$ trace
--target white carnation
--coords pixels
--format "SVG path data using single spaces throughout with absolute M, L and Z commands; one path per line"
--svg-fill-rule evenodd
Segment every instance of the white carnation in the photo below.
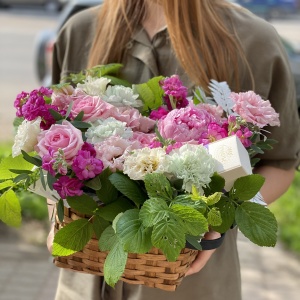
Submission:
M 136 99 L 140 96 L 138 94 L 134 94 L 132 89 L 131 88 L 118 85 L 115 86 L 109 86 L 106 91 L 104 97 L 103 95 L 103 100 L 117 107 L 122 107 L 126 106 L 135 107 L 139 107 L 143 106 L 142 100 Z
M 34 150 L 34 147 L 37 143 L 37 137 L 41 130 L 40 128 L 41 118 L 42 117 L 38 117 L 36 120 L 28 121 L 29 120 L 24 120 L 18 128 L 17 133 L 14 140 L 14 144 L 12 148 L 12 156 L 15 157 L 21 154 L 21 150 L 22 150 L 26 152 L 30 152 Z
M 89 128 L 85 134 L 87 138 L 87 142 L 94 144 L 99 143 L 105 140 L 111 136 L 117 136 L 122 138 L 127 139 L 131 138 L 133 135 L 132 129 L 128 127 L 126 127 L 126 123 L 124 122 L 119 121 L 112 117 L 110 117 L 104 120 L 100 120 L 100 119 L 92 123 L 92 127 Z
M 201 145 L 186 144 L 180 148 L 172 150 L 167 158 L 168 172 L 174 175 L 175 177 L 183 180 L 183 189 L 190 193 L 192 190 L 192 186 L 194 185 L 200 194 L 203 194 L 203 187 L 209 184 L 212 176 L 216 169 L 216 164 L 215 160 L 208 152 L 206 148 Z
M 146 174 L 153 173 L 164 173 L 166 167 L 165 162 L 166 154 L 164 149 L 160 148 L 155 148 L 151 149 L 146 147 L 144 148 L 136 150 L 129 155 L 125 157 L 124 165 L 123 168 L 123 172 L 128 175 L 131 179 L 136 180 L 143 180 Z
M 77 86 L 77 88 L 81 89 L 87 94 L 91 96 L 101 96 L 105 93 L 107 85 L 111 80 L 104 77 L 96 78 L 89 76 L 87 76 L 84 83 L 82 84 L 78 83 Z

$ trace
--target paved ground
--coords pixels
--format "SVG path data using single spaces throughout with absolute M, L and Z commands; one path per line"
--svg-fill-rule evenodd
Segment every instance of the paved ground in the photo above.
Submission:
M 58 269 L 52 263 L 51 258 L 45 247 L 35 246 L 25 243 L 13 236 L 8 237 L 2 234 L 0 229 L 0 300 L 53 300 L 54 298 L 58 275 Z M 284 250 L 280 244 L 274 248 L 260 248 L 250 243 L 249 241 L 240 234 L 238 242 L 240 254 L 242 271 L 243 289 L 243 300 L 299 300 L 300 288 L 300 257 L 297 257 Z

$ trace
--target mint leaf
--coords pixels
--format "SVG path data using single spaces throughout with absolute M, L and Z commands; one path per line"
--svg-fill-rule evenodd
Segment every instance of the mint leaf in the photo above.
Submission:
M 237 207 L 235 216 L 236 222 L 241 232 L 251 241 L 256 244 L 260 246 L 274 247 L 276 243 L 277 239 L 277 222 L 273 214 L 269 210 L 268 208 L 258 204 L 250 202 L 245 202 Z
M 234 202 L 227 197 L 223 196 L 222 196 L 220 201 L 216 204 L 216 206 L 219 210 L 221 215 L 222 222 L 220 225 L 216 226 L 212 225 L 213 229 L 218 232 L 223 233 L 230 229 L 230 228 L 233 224 L 235 219 L 235 207 Z
M 211 206 L 212 205 L 216 204 L 221 199 L 222 193 L 220 192 L 216 192 L 213 194 L 208 196 L 207 199 L 207 205 Z
M 127 176 L 123 174 L 119 173 L 113 173 L 113 174 L 109 176 L 109 179 L 114 186 L 124 195 L 134 202 L 137 207 L 139 207 L 147 198 L 147 197 L 143 191 L 137 183 L 133 180 L 132 180 Z
M 124 272 L 127 260 L 127 257 L 128 253 L 124 251 L 123 246 L 120 242 L 116 241 L 107 256 L 105 260 L 104 267 L 104 278 L 106 283 L 112 287 L 117 283 Z
M 224 188 L 225 184 L 225 180 L 223 177 L 216 173 L 213 173 L 215 174 L 211 177 L 211 181 L 208 186 L 209 187 L 204 187 L 204 192 L 206 196 L 208 196 L 216 192 L 222 192 Z
M 157 173 L 153 173 L 151 174 L 146 174 L 145 178 L 144 179 L 145 185 L 149 198 L 163 198 L 169 200 L 173 199 L 171 198 L 173 193 L 171 185 L 169 181 L 165 175 Z
M 168 206 L 164 200 L 159 198 L 152 198 L 148 200 L 144 203 L 144 204 L 140 210 L 140 214 L 139 215 L 145 227 L 151 227 L 162 219 L 167 216 L 170 211 L 169 207 Z
M 233 195 L 233 197 L 243 201 L 248 200 L 252 198 L 258 193 L 265 181 L 264 177 L 258 174 L 253 174 L 245 176 L 239 178 L 235 181 L 233 186 L 230 191 L 230 195 Z
M 97 239 L 101 239 L 100 238 L 105 229 L 109 226 L 110 226 L 110 223 L 99 216 L 95 215 L 93 218 L 93 228 L 96 235 Z
M 132 209 L 134 207 L 133 206 L 129 201 L 128 199 L 124 198 L 119 198 L 119 199 L 111 203 L 104 205 L 106 206 L 99 207 L 99 208 L 95 213 L 100 216 L 104 219 L 108 221 L 113 221 L 114 219 L 119 213 L 127 211 L 128 209 Z
M 92 179 L 85 182 L 85 186 L 86 186 L 94 190 L 100 190 L 101 188 L 101 181 L 99 176 L 97 176 Z
M 1 160 L 0 167 L 0 180 L 12 179 L 18 176 L 17 175 L 17 174 L 10 171 L 9 170 L 9 169 L 28 170 L 32 170 L 33 166 L 34 165 L 30 163 L 25 160 L 22 155 L 18 155 L 18 156 L 13 158 L 9 156 Z
M 185 235 L 182 227 L 178 224 L 178 220 L 171 218 L 167 218 L 169 219 L 164 219 L 154 225 L 152 235 L 152 242 L 154 246 L 162 250 L 168 261 L 175 261 L 179 255 L 181 250 L 185 247 Z
M 109 179 L 109 177 L 112 173 L 110 169 L 108 168 L 107 168 L 100 173 L 97 177 L 99 177 L 101 183 L 101 187 L 100 190 L 96 190 L 96 193 L 98 197 L 103 203 L 107 204 L 116 200 L 118 196 L 118 191 L 113 185 Z
M 56 209 L 57 207 L 57 215 L 60 222 L 63 222 L 64 218 L 64 204 L 62 199 L 60 199 L 57 204 Z
M 127 211 L 122 215 L 118 221 L 116 226 L 116 230 L 117 234 L 122 242 L 126 251 L 134 253 L 145 253 L 149 251 L 152 247 L 151 238 L 151 229 L 143 226 L 142 222 L 139 218 L 139 210 L 135 209 Z
M 118 242 L 118 238 L 112 226 L 108 226 L 103 232 L 99 240 L 99 249 L 102 251 L 109 251 L 113 248 L 114 244 Z
M 185 232 L 194 236 L 197 236 L 208 231 L 208 224 L 206 218 L 199 212 L 195 209 L 191 207 L 183 206 L 185 205 L 174 204 L 171 208 L 171 209 L 179 219 L 181 219 L 184 225 Z
M 22 217 L 21 216 L 21 209 L 19 201 L 14 191 L 10 190 L 9 190 L 5 192 L 0 196 L 0 219 L 5 223 L 10 226 L 15 227 L 19 227 L 21 224 Z
M 71 222 L 62 228 L 56 233 L 54 238 L 52 256 L 67 256 L 82 250 L 92 237 L 93 231 L 93 225 L 86 219 L 80 219 Z
M 209 224 L 213 226 L 220 226 L 222 224 L 222 220 L 220 212 L 217 207 L 213 207 L 208 213 L 207 218 L 209 219 L 207 219 Z
M 95 210 L 99 209 L 98 208 L 98 206 L 96 202 L 92 198 L 85 194 L 84 194 L 80 196 L 67 197 L 67 201 L 71 208 L 83 214 L 92 215 L 94 214 Z

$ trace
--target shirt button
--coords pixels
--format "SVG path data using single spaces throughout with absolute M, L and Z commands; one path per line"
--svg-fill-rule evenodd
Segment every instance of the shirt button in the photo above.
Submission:
M 131 41 L 127 43 L 126 46 L 127 49 L 131 49 L 133 46 L 133 42 Z

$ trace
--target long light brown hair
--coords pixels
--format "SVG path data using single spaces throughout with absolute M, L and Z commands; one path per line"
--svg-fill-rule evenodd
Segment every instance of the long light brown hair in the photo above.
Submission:
M 239 9 L 224 0 L 161 0 L 159 1 L 163 8 L 172 46 L 181 65 L 194 83 L 206 88 L 211 78 L 220 81 L 227 80 L 233 88 L 239 89 L 239 83 L 240 69 L 241 63 L 248 72 L 253 84 L 253 80 L 250 69 L 241 46 L 234 31 L 234 27 L 230 20 L 230 16 L 229 9 Z M 99 20 L 94 41 L 90 53 L 88 64 L 89 68 L 98 64 L 103 64 L 121 62 L 124 54 L 126 44 L 130 39 L 135 28 L 140 25 L 146 16 L 145 0 L 105 0 L 99 13 Z

